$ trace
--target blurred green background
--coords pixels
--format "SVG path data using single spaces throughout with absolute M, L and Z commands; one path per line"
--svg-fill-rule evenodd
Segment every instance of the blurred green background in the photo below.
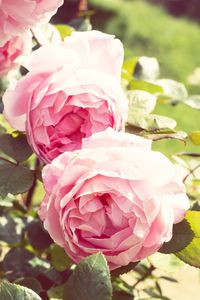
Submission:
M 171 78 L 185 83 L 188 89 L 191 94 L 200 94 L 200 79 L 196 78 L 197 84 L 191 85 L 188 79 L 197 67 L 200 67 L 200 27 L 198 23 L 193 21 L 187 15 L 187 10 L 184 11 L 185 16 L 179 17 L 170 15 L 166 9 L 166 3 L 174 1 L 150 1 L 134 0 L 130 1 L 110 0 L 89 0 L 90 5 L 95 11 L 92 20 L 93 27 L 115 35 L 121 39 L 124 44 L 126 56 L 153 56 L 157 58 L 160 64 L 161 77 Z M 200 120 L 200 112 L 181 104 L 174 106 L 158 104 L 156 108 L 155 112 L 163 115 L 169 116 L 177 120 L 177 129 L 189 132 L 200 129 L 199 118 Z M 178 151 L 198 151 L 199 149 L 188 141 L 187 146 L 177 141 L 168 140 L 154 143 L 154 148 L 161 150 L 168 154 Z M 152 2 L 164 2 L 165 6 L 158 5 Z M 200 9 L 200 0 L 196 3 Z M 193 7 L 195 3 L 190 3 Z
M 137 56 L 152 56 L 157 58 L 160 65 L 160 77 L 169 78 L 183 82 L 187 87 L 190 94 L 200 94 L 200 68 L 200 50 L 200 27 L 198 22 L 200 21 L 200 1 L 198 0 L 136 0 L 89 0 L 89 9 L 93 10 L 91 21 L 94 29 L 98 29 L 111 34 L 115 34 L 124 44 L 126 57 Z M 185 131 L 189 133 L 195 130 L 200 130 L 200 126 L 199 122 L 200 112 L 181 104 L 174 106 L 158 104 L 154 113 L 165 115 L 176 119 L 178 125 L 177 129 Z M 171 140 L 155 142 L 154 147 L 168 154 L 178 151 L 199 151 L 198 147 L 193 145 L 188 141 L 187 146 L 177 141 Z M 65 0 L 65 9 L 60 10 L 57 15 L 60 22 L 64 22 L 69 21 L 75 17 L 79 4 L 79 0 Z

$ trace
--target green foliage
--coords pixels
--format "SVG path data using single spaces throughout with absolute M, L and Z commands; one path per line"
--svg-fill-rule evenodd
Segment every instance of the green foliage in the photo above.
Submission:
M 175 254 L 186 263 L 192 266 L 200 268 L 200 258 L 199 254 L 200 244 L 200 211 L 188 211 L 186 215 L 186 219 L 190 225 L 192 230 L 194 234 L 194 236 L 190 244 L 182 250 Z
M 63 300 L 93 300 L 94 298 L 97 300 L 112 300 L 112 287 L 108 267 L 105 259 L 103 255 L 99 253 L 97 253 L 81 261 L 77 266 L 73 273 L 68 280 L 65 287 L 64 298 Z
M 56 28 L 59 32 L 62 39 L 67 38 L 65 37 L 72 35 L 70 34 L 74 31 L 73 27 L 72 27 L 68 25 L 62 24 L 58 24 L 55 26 Z
M 1 197 L 5 197 L 8 193 L 10 193 L 14 195 L 18 194 L 23 193 L 29 190 L 33 183 L 34 179 L 34 177 L 33 172 L 26 167 L 22 165 L 15 164 L 8 161 L 6 161 L 0 158 L 0 195 Z
M 59 247 L 59 246 L 54 244 L 51 248 L 51 254 L 52 264 L 56 270 L 60 271 L 64 271 L 66 268 L 70 268 L 72 264 L 71 260 L 69 258 L 63 248 Z
M 194 237 L 194 233 L 191 227 L 190 228 L 190 224 L 187 220 L 187 216 L 186 217 L 186 219 L 179 223 L 174 225 L 173 229 L 173 233 L 172 238 L 168 243 L 165 243 L 159 251 L 166 254 L 173 253 L 177 252 L 183 249 L 191 242 Z M 187 215 L 188 215 L 189 212 L 187 212 Z
M 0 283 L 0 299 L 9 300 L 42 300 L 37 294 L 30 289 L 23 287 L 19 285 L 9 283 L 9 282 L 4 281 Z
M 26 136 L 23 134 L 17 135 L 16 137 L 8 134 L 0 134 L 0 151 L 12 158 L 17 162 L 22 162 L 27 160 L 32 154 L 33 153 L 32 150 L 27 142 Z
M 195 132 L 191 132 L 190 137 L 191 141 L 196 145 L 200 145 L 200 131 L 193 131 Z
M 144 1 L 123 1 L 123 6 L 121 1 L 115 0 L 104 0 L 100 1 L 96 0 L 90 0 L 91 7 L 96 7 L 96 12 L 92 19 L 93 26 L 111 34 L 116 34 L 124 43 L 127 48 L 136 56 L 156 56 L 162 67 L 161 70 L 161 77 L 170 77 L 182 82 L 186 82 L 186 78 L 196 67 L 200 65 L 200 59 L 199 55 L 200 49 L 199 39 L 200 31 L 198 25 L 194 24 L 187 20 L 181 19 L 176 19 L 170 16 L 161 8 L 157 6 L 153 6 Z M 104 18 L 104 22 L 102 22 L 102 15 Z

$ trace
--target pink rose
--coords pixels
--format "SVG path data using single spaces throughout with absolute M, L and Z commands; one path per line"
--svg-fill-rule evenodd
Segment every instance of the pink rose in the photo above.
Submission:
M 127 116 L 128 102 L 122 89 L 120 83 L 121 69 L 123 58 L 123 48 L 121 42 L 112 36 L 95 31 L 90 32 L 74 33 L 62 43 L 58 45 L 51 45 L 42 47 L 31 54 L 30 62 L 27 67 L 30 71 L 23 79 L 18 82 L 15 88 L 6 92 L 3 98 L 5 110 L 4 112 L 5 116 L 12 126 L 17 129 L 22 131 L 26 130 L 29 142 L 35 152 L 43 161 L 48 162 L 60 154 L 66 151 L 72 151 L 81 148 L 83 138 L 88 137 L 93 133 L 105 130 L 107 127 L 111 127 L 118 131 L 123 130 Z
M 10 70 L 15 69 L 19 67 L 18 61 L 17 61 L 20 57 L 21 55 L 25 55 L 30 53 L 32 48 L 32 36 L 30 32 L 26 32 L 20 36 L 13 37 L 2 46 L 0 48 L 0 76 L 6 75 Z
M 151 151 L 151 142 L 137 136 L 124 133 L 117 133 L 110 128 L 103 132 L 95 134 L 89 138 L 83 140 L 83 149 L 78 151 L 64 153 L 58 157 L 43 169 L 43 177 L 46 195 L 40 209 L 40 217 L 44 222 L 44 226 L 55 242 L 65 249 L 67 253 L 74 261 L 78 262 L 87 256 L 100 251 L 104 253 L 111 269 L 117 268 L 142 259 L 156 252 L 163 244 L 172 238 L 172 225 L 181 221 L 184 217 L 185 212 L 189 207 L 189 201 L 186 195 L 184 186 L 174 166 L 165 156 L 158 152 Z
M 17 35 L 29 29 L 35 25 L 40 22 L 48 22 L 51 16 L 55 14 L 59 6 L 63 5 L 63 0 L 4 0 L 0 0 L 0 44 L 3 44 L 12 37 Z

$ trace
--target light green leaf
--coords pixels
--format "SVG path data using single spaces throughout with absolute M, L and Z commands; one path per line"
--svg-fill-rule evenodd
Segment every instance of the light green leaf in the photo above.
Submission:
M 191 133 L 190 136 L 191 141 L 196 145 L 200 145 L 200 131 L 195 131 Z
M 186 87 L 182 83 L 169 79 L 161 79 L 155 82 L 163 88 L 163 92 L 164 96 L 166 96 L 174 100 L 184 100 L 188 95 L 188 93 Z
M 189 245 L 182 250 L 176 253 L 177 257 L 184 261 L 186 263 L 190 265 L 195 267 L 200 268 L 200 257 L 199 253 L 200 245 L 200 211 L 188 211 L 185 218 L 190 225 L 192 230 L 194 234 L 194 237 Z
M 137 113 L 130 111 L 128 117 L 128 124 L 133 126 L 141 128 L 144 130 L 151 131 L 163 129 L 174 129 L 176 126 L 176 121 L 170 118 L 153 114 L 148 115 L 139 113 L 135 114 Z
M 131 57 L 133 58 L 126 59 L 123 64 L 123 68 L 122 69 L 124 70 L 133 77 L 134 71 L 135 71 L 135 67 L 138 61 L 138 57 Z
M 132 90 L 127 92 L 127 97 L 129 101 L 129 114 L 131 110 L 132 113 L 137 112 L 135 113 L 140 112 L 146 114 L 148 114 L 152 112 L 155 107 L 157 98 L 156 96 L 149 93 L 145 91 L 137 90 Z
M 153 94 L 162 94 L 163 92 L 163 88 L 159 85 L 158 84 L 146 81 L 141 81 L 133 80 L 129 83 L 130 89 L 131 90 L 141 90 L 146 91 Z
M 0 196 L 4 197 L 9 193 L 13 194 L 14 195 L 22 193 L 28 191 L 32 185 L 34 180 L 34 177 L 33 172 L 24 166 L 20 165 L 16 165 L 0 159 Z
M 185 263 L 178 258 L 173 254 L 165 254 L 157 252 L 149 257 L 148 258 L 148 259 L 154 267 L 165 272 L 169 273 L 173 273 L 184 268 L 185 267 Z
M 63 300 L 112 300 L 112 288 L 109 271 L 106 261 L 104 257 L 101 253 L 97 253 L 88 257 L 79 263 L 73 273 L 68 280 L 65 287 Z
M 200 107 L 200 95 L 195 95 L 188 97 L 183 103 L 195 109 L 198 109 L 199 111 Z
M 2 281 L 0 284 L 0 299 L 5 300 L 42 300 L 37 294 L 30 289 L 20 286 L 21 285 L 12 284 L 6 281 Z
M 140 80 L 157 80 L 157 79 L 159 75 L 159 65 L 157 60 L 155 57 L 151 57 L 143 56 L 141 57 L 140 57 L 136 66 L 134 74 L 134 77 Z
M 65 40 L 63 39 L 71 35 L 72 32 L 75 31 L 74 28 L 68 25 L 62 24 L 59 24 L 55 25 L 56 28 L 59 32 L 62 39 Z

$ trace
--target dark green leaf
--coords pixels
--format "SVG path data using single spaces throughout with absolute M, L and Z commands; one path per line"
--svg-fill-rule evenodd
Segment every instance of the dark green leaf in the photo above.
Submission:
M 21 286 L 19 285 L 9 283 L 9 282 L 4 281 L 0 283 L 0 299 L 5 300 L 42 300 L 36 293 L 29 289 Z
M 50 266 L 49 262 L 45 260 L 39 258 L 29 251 L 22 248 L 13 248 L 6 254 L 2 263 L 3 268 L 4 270 L 7 274 L 7 278 L 12 281 L 13 281 L 21 277 L 30 277 L 34 276 L 34 277 L 41 273 L 43 273 L 48 270 L 49 270 Z
M 183 221 L 173 226 L 173 233 L 172 238 L 169 242 L 162 244 L 164 245 L 160 248 L 159 252 L 167 254 L 174 253 L 179 251 L 185 248 L 192 240 L 194 236 L 194 234 L 191 228 L 189 223 L 188 223 L 187 219 L 184 219 Z
M 116 269 L 111 272 L 112 278 L 113 276 L 115 277 L 129 272 L 133 270 L 134 270 L 134 269 L 138 263 L 139 262 L 134 262 L 136 263 L 131 263 L 126 266 L 124 266 L 120 268 Z
M 176 153 L 176 155 L 183 156 L 193 157 L 196 158 L 200 158 L 200 153 L 190 152 L 179 152 L 181 153 Z
M 14 137 L 8 134 L 1 134 L 0 137 L 0 151 L 1 151 L 10 157 L 19 162 L 22 162 L 26 160 L 31 156 L 33 152 L 28 143 L 27 142 L 26 136 L 23 134 L 21 134 L 16 137 Z
M 32 277 L 28 277 L 24 278 L 21 278 L 15 281 L 16 284 L 26 287 L 32 290 L 38 294 L 41 292 L 42 288 L 40 282 L 36 279 Z
M 78 31 L 90 31 L 92 28 L 90 21 L 88 18 L 76 18 L 69 22 L 69 25 L 74 28 Z
M 65 286 L 64 295 L 64 300 L 112 300 L 112 288 L 109 271 L 107 265 L 106 261 L 103 255 L 98 253 L 88 257 L 79 263 L 73 273 L 68 280 Z
M 58 299 L 62 299 L 63 295 L 64 285 L 60 285 L 62 286 L 52 287 L 52 288 L 48 290 L 48 295 L 51 300 L 52 298 L 56 300 Z
M 161 276 L 160 278 L 165 280 L 168 281 L 176 283 L 178 283 L 178 280 L 172 277 L 166 276 Z
M 34 180 L 34 176 L 32 171 L 25 167 L 21 165 L 16 165 L 0 159 L 0 196 L 4 197 L 9 193 L 13 194 L 14 195 L 22 193 L 28 191 L 32 185 Z
M 192 230 L 194 234 L 194 237 L 190 244 L 182 250 L 175 254 L 178 256 L 178 257 L 186 263 L 190 265 L 195 267 L 200 268 L 200 257 L 199 253 L 200 245 L 200 211 L 188 211 L 186 215 L 186 219 L 190 225 Z
M 8 215 L 2 215 L 4 216 L 0 216 L 0 241 L 3 241 L 11 245 L 14 244 L 19 243 L 21 242 L 23 237 L 22 233 L 25 226 L 22 219 L 20 218 L 15 217 L 15 218 Z
M 113 294 L 112 300 L 131 300 L 135 299 L 133 297 L 133 295 L 128 294 L 122 291 L 115 291 Z
M 67 268 L 69 268 L 72 264 L 71 260 L 70 259 L 67 255 L 63 248 L 55 244 L 51 246 L 51 255 L 52 263 L 55 269 L 59 271 L 63 271 Z
M 174 131 L 170 132 L 171 131 L 165 132 L 160 131 L 156 131 L 154 132 L 144 132 L 142 135 L 143 137 L 148 138 L 154 141 L 158 141 L 164 139 L 175 139 L 180 141 L 184 143 L 186 143 L 187 135 L 186 133 L 181 131 L 175 132 Z
M 47 231 L 45 230 L 41 221 L 37 220 L 34 221 L 28 224 L 26 232 L 27 232 L 27 237 L 31 245 L 36 249 L 40 251 L 41 251 L 49 247 L 52 243 L 53 242 Z
M 163 93 L 163 89 L 160 85 L 156 84 L 146 81 L 136 81 L 132 80 L 129 84 L 130 89 L 133 90 L 141 90 L 146 91 L 153 94 L 161 94 Z

